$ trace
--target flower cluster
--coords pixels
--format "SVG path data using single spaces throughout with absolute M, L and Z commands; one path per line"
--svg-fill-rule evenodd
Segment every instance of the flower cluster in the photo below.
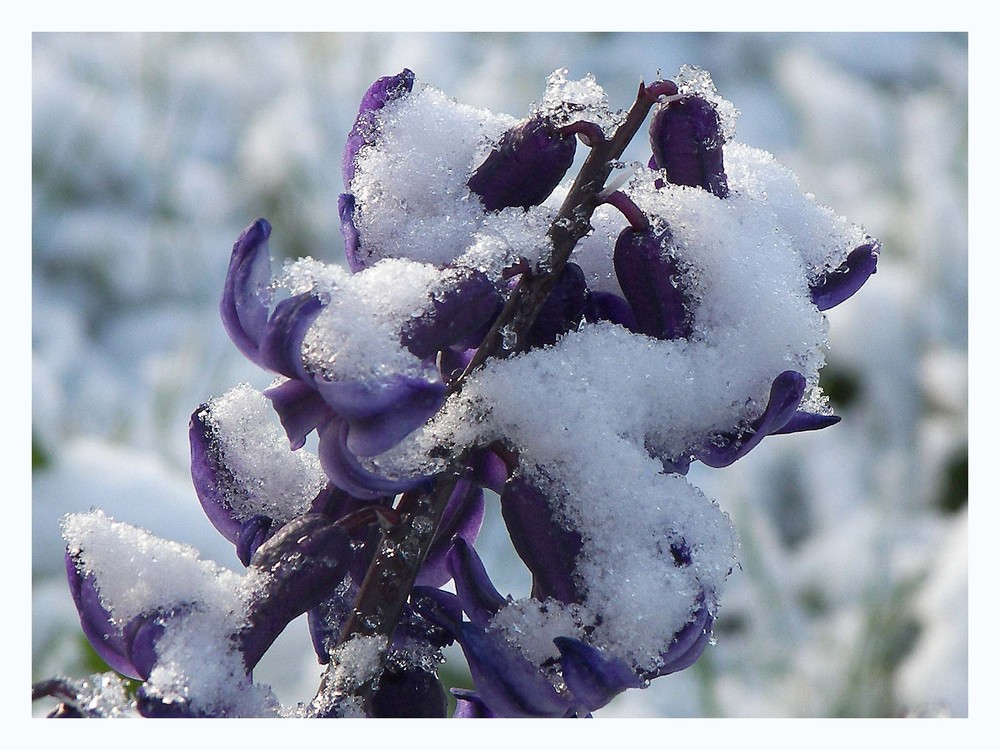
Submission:
M 836 422 L 818 385 L 825 344 L 825 310 L 849 298 L 875 270 L 879 243 L 800 192 L 795 178 L 765 153 L 734 141 L 735 111 L 701 70 L 683 69 L 677 79 L 642 86 L 629 113 L 613 112 L 597 82 L 554 72 L 540 101 L 520 120 L 458 104 L 406 71 L 378 80 L 366 93 L 345 148 L 339 213 L 349 268 L 301 258 L 272 274 L 269 222 L 258 218 L 235 241 L 221 299 L 222 323 L 240 352 L 277 378 L 263 394 L 244 384 L 198 407 L 190 421 L 191 473 L 202 508 L 247 570 L 242 576 L 199 559 L 196 552 L 92 512 L 66 518 L 67 572 L 85 634 L 113 670 L 142 682 L 132 703 L 103 683 L 57 683 L 62 715 L 227 716 L 444 716 L 447 704 L 437 673 L 442 648 L 457 641 L 468 662 L 476 690 L 456 690 L 456 716 L 588 716 L 625 690 L 693 665 L 710 640 L 722 587 L 735 562 L 737 540 L 727 516 L 685 478 L 693 460 L 721 469 L 771 435 L 823 428 Z M 287 624 L 307 613 L 317 658 L 328 667 L 313 702 L 288 709 L 253 678 L 253 668 Z M 497 591 L 474 547 L 490 492 L 496 493 L 513 547 L 532 575 L 531 594 L 516 600 Z M 649 166 L 617 161 L 632 135 L 652 107 Z M 591 151 L 574 182 L 566 182 L 580 142 Z

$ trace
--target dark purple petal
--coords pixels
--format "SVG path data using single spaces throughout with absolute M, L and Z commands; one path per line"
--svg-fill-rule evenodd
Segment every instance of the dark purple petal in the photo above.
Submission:
M 356 456 L 371 456 L 379 454 L 393 447 L 412 431 L 426 423 L 441 407 L 447 394 L 447 386 L 441 381 L 429 382 L 413 378 L 406 387 L 404 398 L 390 408 L 369 417 L 350 419 L 346 437 L 348 450 Z
M 347 193 L 339 195 L 338 202 L 338 212 L 340 219 L 340 228 L 345 244 L 345 255 L 348 266 L 352 273 L 357 273 L 365 268 L 367 264 L 362 249 L 361 238 L 354 220 L 354 213 L 356 202 L 352 194 Z
M 355 159 L 361 148 L 374 143 L 379 131 L 377 112 L 388 103 L 404 96 L 411 91 L 415 80 L 414 73 L 408 69 L 404 69 L 398 74 L 380 78 L 369 87 L 362 100 L 357 118 L 348 136 L 342 159 L 342 168 L 345 187 L 349 188 L 355 172 Z
M 441 682 L 435 674 L 418 667 L 396 668 L 390 665 L 380 677 L 377 691 L 373 694 L 371 702 L 371 716 L 375 718 L 445 718 L 447 711 L 447 699 Z
M 461 479 L 452 493 L 426 557 L 416 579 L 417 585 L 437 587 L 445 584 L 452 577 L 447 565 L 447 557 L 454 537 L 459 537 L 470 545 L 474 544 L 482 524 L 485 508 L 484 495 L 482 489 L 470 480 Z
M 332 594 L 346 574 L 353 557 L 350 537 L 342 526 L 319 514 L 305 514 L 294 519 L 285 525 L 257 550 L 250 562 L 250 567 L 268 574 L 265 594 L 250 601 L 247 613 L 248 627 L 239 634 L 247 670 L 253 668 L 274 640 L 291 620 L 317 605 Z
M 471 452 L 467 464 L 472 473 L 473 480 L 478 484 L 501 495 L 504 486 L 510 476 L 511 470 L 503 459 L 494 451 L 488 448 L 474 450 Z
M 554 598 L 565 603 L 581 602 L 582 598 L 574 581 L 575 562 L 582 544 L 580 534 L 565 528 L 554 517 L 547 499 L 539 489 L 522 477 L 516 477 L 507 483 L 501 496 L 501 509 L 513 546 L 532 574 L 532 596 L 537 599 Z
M 325 610 L 321 607 L 314 607 L 307 612 L 307 624 L 312 644 L 319 663 L 325 664 L 329 663 L 328 649 L 332 649 L 339 634 L 339 627 L 336 631 L 331 627 L 327 619 L 324 615 Z
M 460 537 L 456 537 L 447 558 L 447 564 L 450 574 L 454 578 L 456 591 L 463 609 L 473 623 L 484 629 L 491 618 L 503 607 L 507 604 L 507 600 L 494 587 L 481 560 L 473 547 Z
M 236 542 L 237 556 L 245 566 L 249 566 L 251 559 L 256 551 L 266 540 L 273 524 L 273 519 L 260 514 L 256 514 L 242 523 Z
M 629 303 L 623 298 L 614 293 L 595 291 L 590 291 L 588 295 L 585 316 L 588 322 L 608 321 L 620 325 L 633 332 L 637 331 L 638 323 Z
M 482 700 L 476 692 L 459 688 L 451 688 L 450 690 L 456 700 L 456 707 L 454 712 L 452 718 L 496 718 L 497 716 Z
M 411 595 L 411 601 L 414 611 L 431 624 L 443 630 L 453 639 L 459 635 L 463 617 L 463 611 L 460 599 L 455 594 L 432 587 L 418 585 L 413 588 Z
M 652 679 L 686 669 L 695 663 L 711 640 L 712 628 L 714 620 L 706 606 L 703 604 L 695 613 L 694 618 L 677 633 L 667 650 L 660 655 L 660 666 L 642 675 L 645 679 Z
M 307 331 L 325 306 L 321 299 L 312 293 L 308 292 L 281 301 L 275 308 L 267 324 L 259 346 L 258 362 L 264 367 L 293 379 L 308 380 L 310 376 L 302 362 L 302 345 Z
M 728 196 L 728 185 L 723 162 L 723 139 L 718 115 L 713 105 L 703 98 L 696 96 L 689 96 L 668 103 L 658 110 L 652 119 L 650 130 L 650 139 L 656 168 L 665 170 L 667 179 L 672 184 L 699 187 L 709 191 L 721 199 Z
M 671 241 L 669 233 L 657 234 L 650 230 L 637 230 L 629 226 L 620 233 L 616 242 L 613 259 L 615 271 L 621 287 L 635 317 L 635 327 L 630 330 L 662 340 L 685 338 L 691 335 L 688 311 L 688 304 L 678 264 L 666 253 Z
M 567 263 L 562 273 L 549 294 L 528 334 L 530 347 L 540 347 L 554 344 L 559 337 L 571 330 L 576 330 L 584 316 L 587 293 L 585 274 L 576 263 Z
M 80 618 L 82 630 L 97 654 L 114 670 L 132 679 L 144 679 L 128 656 L 128 645 L 122 632 L 113 622 L 110 614 L 102 604 L 93 574 L 81 574 L 72 555 L 68 551 L 65 558 L 68 582 L 72 598 Z
M 488 212 L 515 206 L 526 208 L 541 204 L 559 183 L 574 161 L 576 142 L 574 134 L 562 132 L 544 117 L 534 117 L 515 126 L 505 133 L 499 144 L 470 178 L 468 184 L 470 190 L 479 196 Z
M 639 687 L 642 682 L 629 665 L 619 659 L 607 655 L 595 647 L 574 638 L 558 637 L 553 640 L 561 655 L 562 672 L 567 685 L 582 706 L 591 712 L 604 706 L 618 694 L 629 688 Z
M 408 323 L 401 336 L 401 343 L 413 354 L 422 360 L 450 346 L 457 345 L 464 349 L 477 346 L 502 307 L 503 303 L 500 293 L 486 275 L 476 270 L 466 272 L 446 289 L 434 295 L 431 309 Z
M 561 697 L 537 668 L 515 649 L 471 623 L 463 623 L 459 640 L 466 658 L 479 696 L 492 712 L 501 717 L 563 717 L 572 712 L 572 706 L 565 698 Z
M 790 370 L 782 373 L 773 381 L 767 406 L 763 414 L 752 422 L 746 433 L 719 435 L 697 454 L 697 458 L 707 465 L 716 468 L 722 468 L 731 464 L 745 455 L 765 437 L 785 427 L 793 417 L 803 396 L 805 385 L 805 379 L 801 374 Z
M 368 500 L 375 500 L 410 490 L 427 481 L 428 477 L 421 476 L 396 479 L 385 478 L 365 469 L 354 455 L 347 449 L 346 442 L 348 424 L 342 420 L 335 418 L 323 425 L 319 431 L 320 439 L 318 453 L 322 467 L 330 480 L 337 486 L 356 498 Z
M 143 679 L 148 679 L 157 661 L 156 650 L 156 644 L 166 629 L 163 616 L 155 613 L 149 615 L 136 618 L 129 622 L 124 629 L 124 635 L 128 648 L 129 659 Z
M 189 426 L 189 438 L 191 453 L 191 474 L 195 490 L 206 516 L 223 537 L 235 544 L 239 536 L 241 523 L 226 500 L 226 489 L 232 485 L 234 480 L 226 465 L 213 430 L 207 423 L 209 406 L 203 405 L 192 414 Z
M 341 520 L 346 516 L 371 505 L 369 502 L 361 501 L 351 496 L 345 491 L 331 484 L 327 484 L 312 501 L 308 512 L 322 514 L 334 520 Z
M 289 380 L 265 390 L 264 395 L 269 399 L 283 426 L 290 443 L 291 450 L 297 450 L 304 446 L 308 434 L 335 417 L 335 413 L 316 390 L 305 382 L 297 380 Z
M 813 413 L 801 411 L 796 411 L 790 420 L 781 428 L 773 431 L 771 435 L 786 434 L 808 431 L 820 430 L 838 423 L 842 419 L 838 416 Z
M 831 272 L 822 276 L 812 284 L 810 290 L 812 302 L 822 311 L 836 306 L 856 293 L 876 270 L 877 262 L 880 251 L 880 244 L 871 238 L 867 243 L 853 250 L 839 267 Z
M 257 362 L 258 349 L 267 323 L 271 278 L 268 240 L 271 230 L 270 224 L 264 219 L 259 219 L 244 230 L 234 245 L 220 305 L 221 318 L 225 329 L 238 349 L 252 361 Z
M 353 380 L 338 381 L 315 378 L 313 384 L 326 402 L 337 414 L 352 420 L 367 419 L 395 409 L 406 409 L 412 403 L 436 396 L 443 397 L 447 387 L 440 381 L 396 374 L 392 377 L 365 382 Z M 428 374 L 432 374 L 431 368 L 427 367 Z

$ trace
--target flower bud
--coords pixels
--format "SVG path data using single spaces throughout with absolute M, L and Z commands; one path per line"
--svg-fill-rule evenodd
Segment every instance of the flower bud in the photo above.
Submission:
M 334 592 L 348 571 L 353 555 L 350 538 L 346 530 L 324 515 L 310 513 L 298 517 L 286 524 L 256 551 L 250 561 L 250 568 L 267 573 L 266 594 L 252 600 L 248 607 L 247 618 L 249 625 L 240 636 L 245 663 L 250 670 L 292 619 L 314 607 Z
M 573 162 L 576 144 L 575 135 L 561 132 L 549 121 L 539 115 L 513 127 L 504 134 L 499 144 L 470 178 L 468 184 L 469 189 L 479 196 L 488 212 L 515 206 L 526 208 L 541 204 L 559 183 Z
M 670 234 L 657 234 L 651 229 L 640 230 L 628 226 L 619 236 L 614 249 L 613 263 L 619 283 L 635 317 L 634 331 L 662 340 L 690 337 L 691 327 L 688 318 L 687 302 L 678 265 L 666 252 L 670 242 Z
M 650 137 L 655 168 L 665 170 L 667 180 L 672 184 L 700 187 L 711 192 L 719 198 L 727 198 L 729 191 L 723 161 L 723 139 L 718 115 L 714 107 L 706 100 L 697 96 L 687 96 L 670 102 L 657 111 L 651 122 Z

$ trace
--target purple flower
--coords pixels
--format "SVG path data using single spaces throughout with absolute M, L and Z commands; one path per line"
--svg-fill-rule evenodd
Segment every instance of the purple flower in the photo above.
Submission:
M 442 404 L 448 388 L 433 359 L 440 350 L 475 346 L 499 311 L 501 300 L 492 283 L 478 270 L 453 271 L 442 277 L 442 287 L 428 298 L 425 312 L 400 323 L 399 343 L 423 364 L 416 373 L 400 372 L 365 380 L 335 380 L 311 368 L 302 357 L 305 338 L 330 301 L 310 291 L 283 300 L 269 310 L 270 262 L 267 246 L 271 226 L 262 218 L 243 232 L 234 246 L 221 307 L 223 323 L 230 336 L 244 354 L 260 366 L 290 379 L 266 391 L 295 449 L 302 447 L 308 434 L 316 429 L 320 439 L 319 457 L 333 482 L 356 496 L 372 499 L 411 489 L 424 480 L 420 475 L 386 480 L 361 465 L 361 458 L 383 453 L 432 416 Z
M 568 529 L 554 518 L 552 509 L 547 497 L 535 485 L 521 477 L 515 477 L 506 484 L 501 497 L 502 514 L 514 548 L 532 574 L 532 596 L 539 599 L 554 598 L 564 602 L 580 601 L 581 597 L 573 573 L 576 559 L 581 549 L 581 538 L 579 533 Z
M 158 615 L 152 614 L 133 619 L 123 627 L 117 625 L 101 600 L 96 580 L 92 574 L 82 572 L 74 556 L 66 552 L 66 569 L 71 594 L 79 616 L 84 634 L 98 655 L 114 670 L 132 679 L 147 679 L 153 665 L 150 656 L 163 627 Z
M 676 634 L 654 668 L 642 669 L 575 636 L 558 636 L 553 641 L 561 656 L 549 669 L 557 669 L 569 691 L 559 693 L 539 665 L 533 664 L 491 626 L 492 620 L 510 602 L 496 590 L 474 548 L 457 538 L 448 557 L 457 592 L 457 599 L 470 621 L 462 622 L 452 603 L 456 596 L 433 591 L 432 602 L 424 600 L 424 611 L 459 642 L 469 663 L 477 689 L 471 704 L 463 709 L 471 715 L 524 716 L 583 716 L 606 705 L 613 697 L 648 680 L 686 668 L 697 660 L 711 637 L 712 618 L 703 596 L 697 603 L 692 619 Z M 576 558 L 581 549 L 579 535 L 561 526 L 554 519 L 545 496 L 529 482 L 515 478 L 504 493 L 504 517 L 519 555 L 533 574 L 532 598 L 539 601 L 553 599 L 567 604 L 585 602 L 574 575 Z
M 242 576 L 198 558 L 193 552 L 92 512 L 64 520 L 69 586 L 86 636 L 112 668 L 142 682 L 132 705 L 144 716 L 224 716 L 275 712 L 279 707 L 268 687 L 253 683 L 253 670 L 291 620 L 306 613 L 316 657 L 328 666 L 315 701 L 299 709 L 317 716 L 442 717 L 448 704 L 437 671 L 442 649 L 456 642 L 466 657 L 476 690 L 455 690 L 458 717 L 589 717 L 622 692 L 693 665 L 710 642 L 718 595 L 736 556 L 735 530 L 723 513 L 681 477 L 693 460 L 725 468 L 771 435 L 825 428 L 839 419 L 802 404 L 820 363 L 815 351 L 825 310 L 852 296 L 877 269 L 878 243 L 855 232 L 838 245 L 824 241 L 831 219 L 807 199 L 768 199 L 754 168 L 785 190 L 795 181 L 752 149 L 726 142 L 714 97 L 678 93 L 671 81 L 642 86 L 625 118 L 614 116 L 593 80 L 569 84 L 561 71 L 550 77 L 541 110 L 518 123 L 450 105 L 406 70 L 377 80 L 365 93 L 340 161 L 345 186 L 337 209 L 350 271 L 301 258 L 273 279 L 268 246 L 272 225 L 260 218 L 242 232 L 233 246 L 219 309 L 225 330 L 247 359 L 278 377 L 263 394 L 243 384 L 199 406 L 190 419 L 191 477 L 204 512 L 247 568 Z M 530 596 L 515 600 L 497 590 L 474 546 L 486 508 L 485 488 L 496 492 L 512 546 L 532 576 Z M 661 103 L 650 124 L 651 170 L 604 183 L 657 97 Z M 592 151 L 559 211 L 547 202 L 574 162 L 577 135 Z M 425 116 L 456 118 L 459 127 L 413 128 Z M 623 214 L 624 229 L 594 211 L 602 201 Z M 163 576 L 164 590 L 150 592 L 144 582 Z M 511 330 L 520 338 L 515 349 L 499 342 Z M 497 144 L 477 166 L 484 142 Z M 578 238 L 587 245 L 569 259 Z
M 345 527 L 320 514 L 306 514 L 286 524 L 254 553 L 249 566 L 253 573 L 262 575 L 262 588 L 247 603 L 246 623 L 232 636 L 242 656 L 247 676 L 274 640 L 292 620 L 329 596 L 339 585 L 347 571 L 354 553 Z M 158 660 L 157 644 L 169 628 L 188 628 L 186 620 L 191 614 L 210 605 L 193 600 L 183 604 L 150 607 L 122 622 L 113 610 L 114 604 L 102 599 L 100 578 L 86 568 L 77 555 L 67 551 L 66 568 L 71 593 L 85 634 L 99 656 L 115 670 L 128 677 L 147 681 Z

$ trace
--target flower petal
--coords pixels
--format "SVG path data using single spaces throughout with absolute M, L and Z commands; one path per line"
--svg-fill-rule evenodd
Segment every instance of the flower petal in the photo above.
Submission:
M 461 538 L 469 545 L 474 544 L 482 524 L 485 508 L 484 495 L 482 489 L 470 480 L 462 479 L 457 484 L 444 511 L 436 533 L 416 580 L 417 585 L 438 587 L 444 585 L 452 576 L 447 564 L 447 557 L 455 537 Z
M 499 717 L 565 717 L 572 711 L 571 703 L 561 696 L 535 666 L 516 650 L 472 623 L 465 622 L 462 626 L 459 641 L 467 660 L 478 694 L 487 707 Z
M 549 294 L 528 334 L 530 347 L 540 347 L 554 344 L 558 338 L 568 331 L 577 329 L 584 316 L 587 290 L 584 271 L 576 263 L 567 263 L 562 273 Z
M 789 423 L 795 414 L 803 395 L 806 383 L 805 378 L 799 373 L 789 370 L 778 375 L 773 381 L 767 406 L 763 414 L 754 421 L 746 433 L 720 435 L 698 453 L 697 458 L 707 465 L 716 468 L 722 468 L 731 464 L 745 455 L 765 437 L 779 431 Z
M 833 425 L 841 421 L 841 417 L 830 414 L 820 414 L 801 411 L 796 411 L 788 422 L 781 428 L 773 431 L 771 435 L 797 433 L 798 432 L 819 430 Z
M 856 293 L 876 270 L 881 245 L 875 239 L 870 239 L 867 243 L 853 250 L 839 267 L 815 281 L 810 288 L 811 299 L 820 311 L 827 310 L 841 303 Z
M 506 462 L 493 449 L 485 448 L 471 451 L 467 464 L 472 473 L 473 480 L 480 485 L 500 495 L 503 487 L 509 478 L 511 471 Z
M 148 679 L 157 661 L 156 650 L 156 644 L 167 628 L 163 617 L 158 612 L 147 616 L 136 618 L 129 622 L 124 629 L 125 640 L 128 646 L 128 653 L 129 659 L 143 679 Z
M 348 267 L 352 273 L 357 273 L 367 267 L 362 251 L 360 234 L 354 221 L 354 212 L 356 203 L 355 198 L 352 194 L 346 193 L 340 195 L 338 199 L 338 212 L 340 219 L 340 228 L 345 244 L 345 254 Z
M 373 694 L 371 702 L 371 716 L 375 718 L 445 718 L 447 711 L 447 699 L 442 685 L 436 674 L 416 666 L 407 668 L 397 668 L 390 664 L 380 677 L 377 691 Z
M 322 467 L 329 478 L 334 484 L 356 498 L 367 500 L 375 500 L 412 489 L 428 480 L 428 477 L 420 476 L 397 479 L 385 478 L 365 469 L 358 460 L 348 449 L 346 444 L 348 423 L 340 418 L 332 418 L 318 430 L 320 438 L 318 453 Z
M 461 626 L 463 609 L 459 598 L 455 594 L 432 587 L 416 585 L 413 589 L 411 595 L 411 600 L 413 608 L 419 615 L 432 624 L 448 633 L 453 639 L 459 635 Z
M 197 496 L 208 519 L 224 538 L 233 543 L 237 541 L 242 524 L 236 517 L 225 498 L 224 487 L 233 481 L 231 475 L 226 468 L 219 448 L 207 421 L 209 406 L 204 404 L 192 414 L 189 425 L 189 439 L 191 454 L 191 476 Z
M 258 362 L 264 367 L 293 379 L 307 380 L 311 377 L 302 361 L 302 344 L 308 330 L 324 307 L 324 302 L 310 291 L 281 301 L 275 308 L 266 325 L 259 347 Z
M 317 429 L 336 415 L 316 389 L 301 380 L 288 380 L 263 391 L 264 395 L 269 399 L 283 426 L 293 451 L 302 448 L 305 444 L 308 434 Z
M 388 103 L 404 96 L 412 90 L 415 79 L 413 71 L 404 68 L 399 74 L 380 78 L 371 85 L 363 97 L 356 120 L 348 136 L 342 158 L 342 170 L 345 187 L 349 188 L 355 172 L 355 158 L 362 147 L 373 144 L 378 135 L 378 122 L 377 113 Z
M 614 697 L 628 688 L 640 687 L 642 681 L 625 662 L 607 655 L 595 647 L 577 639 L 565 637 L 555 637 L 554 642 L 561 655 L 562 672 L 567 685 L 574 695 L 588 711 L 594 711 L 604 706 Z
M 347 449 L 356 456 L 372 456 L 377 455 L 393 447 L 412 431 L 426 423 L 439 410 L 445 399 L 448 390 L 442 381 L 429 382 L 413 379 L 402 392 L 405 397 L 390 408 L 366 418 L 350 419 L 346 435 Z
M 463 609 L 473 623 L 484 629 L 494 615 L 507 604 L 507 600 L 494 587 L 481 560 L 473 547 L 461 537 L 456 537 L 447 556 L 448 569 L 455 582 L 455 588 Z
M 572 603 L 582 601 L 574 580 L 575 562 L 582 545 L 580 534 L 565 528 L 554 519 L 548 500 L 538 488 L 522 477 L 515 477 L 507 483 L 501 496 L 501 511 L 515 549 L 533 575 L 532 596 L 537 599 L 554 598 L 565 603 Z
M 273 524 L 273 519 L 260 514 L 255 514 L 242 523 L 236 542 L 237 556 L 245 566 L 249 566 L 254 553 L 266 540 Z
M 714 619 L 710 613 L 708 607 L 703 604 L 695 613 L 694 618 L 677 633 L 668 649 L 660 655 L 661 663 L 657 668 L 641 675 L 646 679 L 652 679 L 683 670 L 695 663 L 710 641 Z
M 268 243 L 271 227 L 265 219 L 259 219 L 243 231 L 234 245 L 220 305 L 221 318 L 225 329 L 238 349 L 252 361 L 257 362 L 258 350 L 267 323 L 271 276 Z
M 638 323 L 629 303 L 623 298 L 616 294 L 610 292 L 590 291 L 587 298 L 586 319 L 590 322 L 609 321 L 622 326 L 633 332 L 637 331 Z
M 496 714 L 492 712 L 475 691 L 458 688 L 451 688 L 450 691 L 456 699 L 456 707 L 452 718 L 496 718 Z
M 250 562 L 250 567 L 268 574 L 266 593 L 249 601 L 247 613 L 248 627 L 239 634 L 247 670 L 252 669 L 277 637 L 291 620 L 314 607 L 332 594 L 346 574 L 353 558 L 351 540 L 345 529 L 322 514 L 304 514 L 283 525 L 267 542 L 258 548 Z
M 128 644 L 122 631 L 114 623 L 109 612 L 105 609 L 101 601 L 94 576 L 80 572 L 71 554 L 67 552 L 65 557 L 67 577 L 72 598 L 78 613 L 83 631 L 94 650 L 112 669 L 128 677 L 135 679 L 145 679 L 128 656 Z
M 443 396 L 447 389 L 442 381 L 433 379 L 432 367 L 426 367 L 427 377 L 417 377 L 397 374 L 387 378 L 364 381 L 350 380 L 336 381 L 316 377 L 312 383 L 326 402 L 337 414 L 349 419 L 358 420 L 368 419 L 395 409 L 405 409 L 413 403 L 428 397 Z
M 464 349 L 477 346 L 504 304 L 499 292 L 487 276 L 478 270 L 469 270 L 459 276 L 445 289 L 433 294 L 431 310 L 412 319 L 402 333 L 401 342 L 416 358 L 425 359 L 450 346 L 457 345 Z

